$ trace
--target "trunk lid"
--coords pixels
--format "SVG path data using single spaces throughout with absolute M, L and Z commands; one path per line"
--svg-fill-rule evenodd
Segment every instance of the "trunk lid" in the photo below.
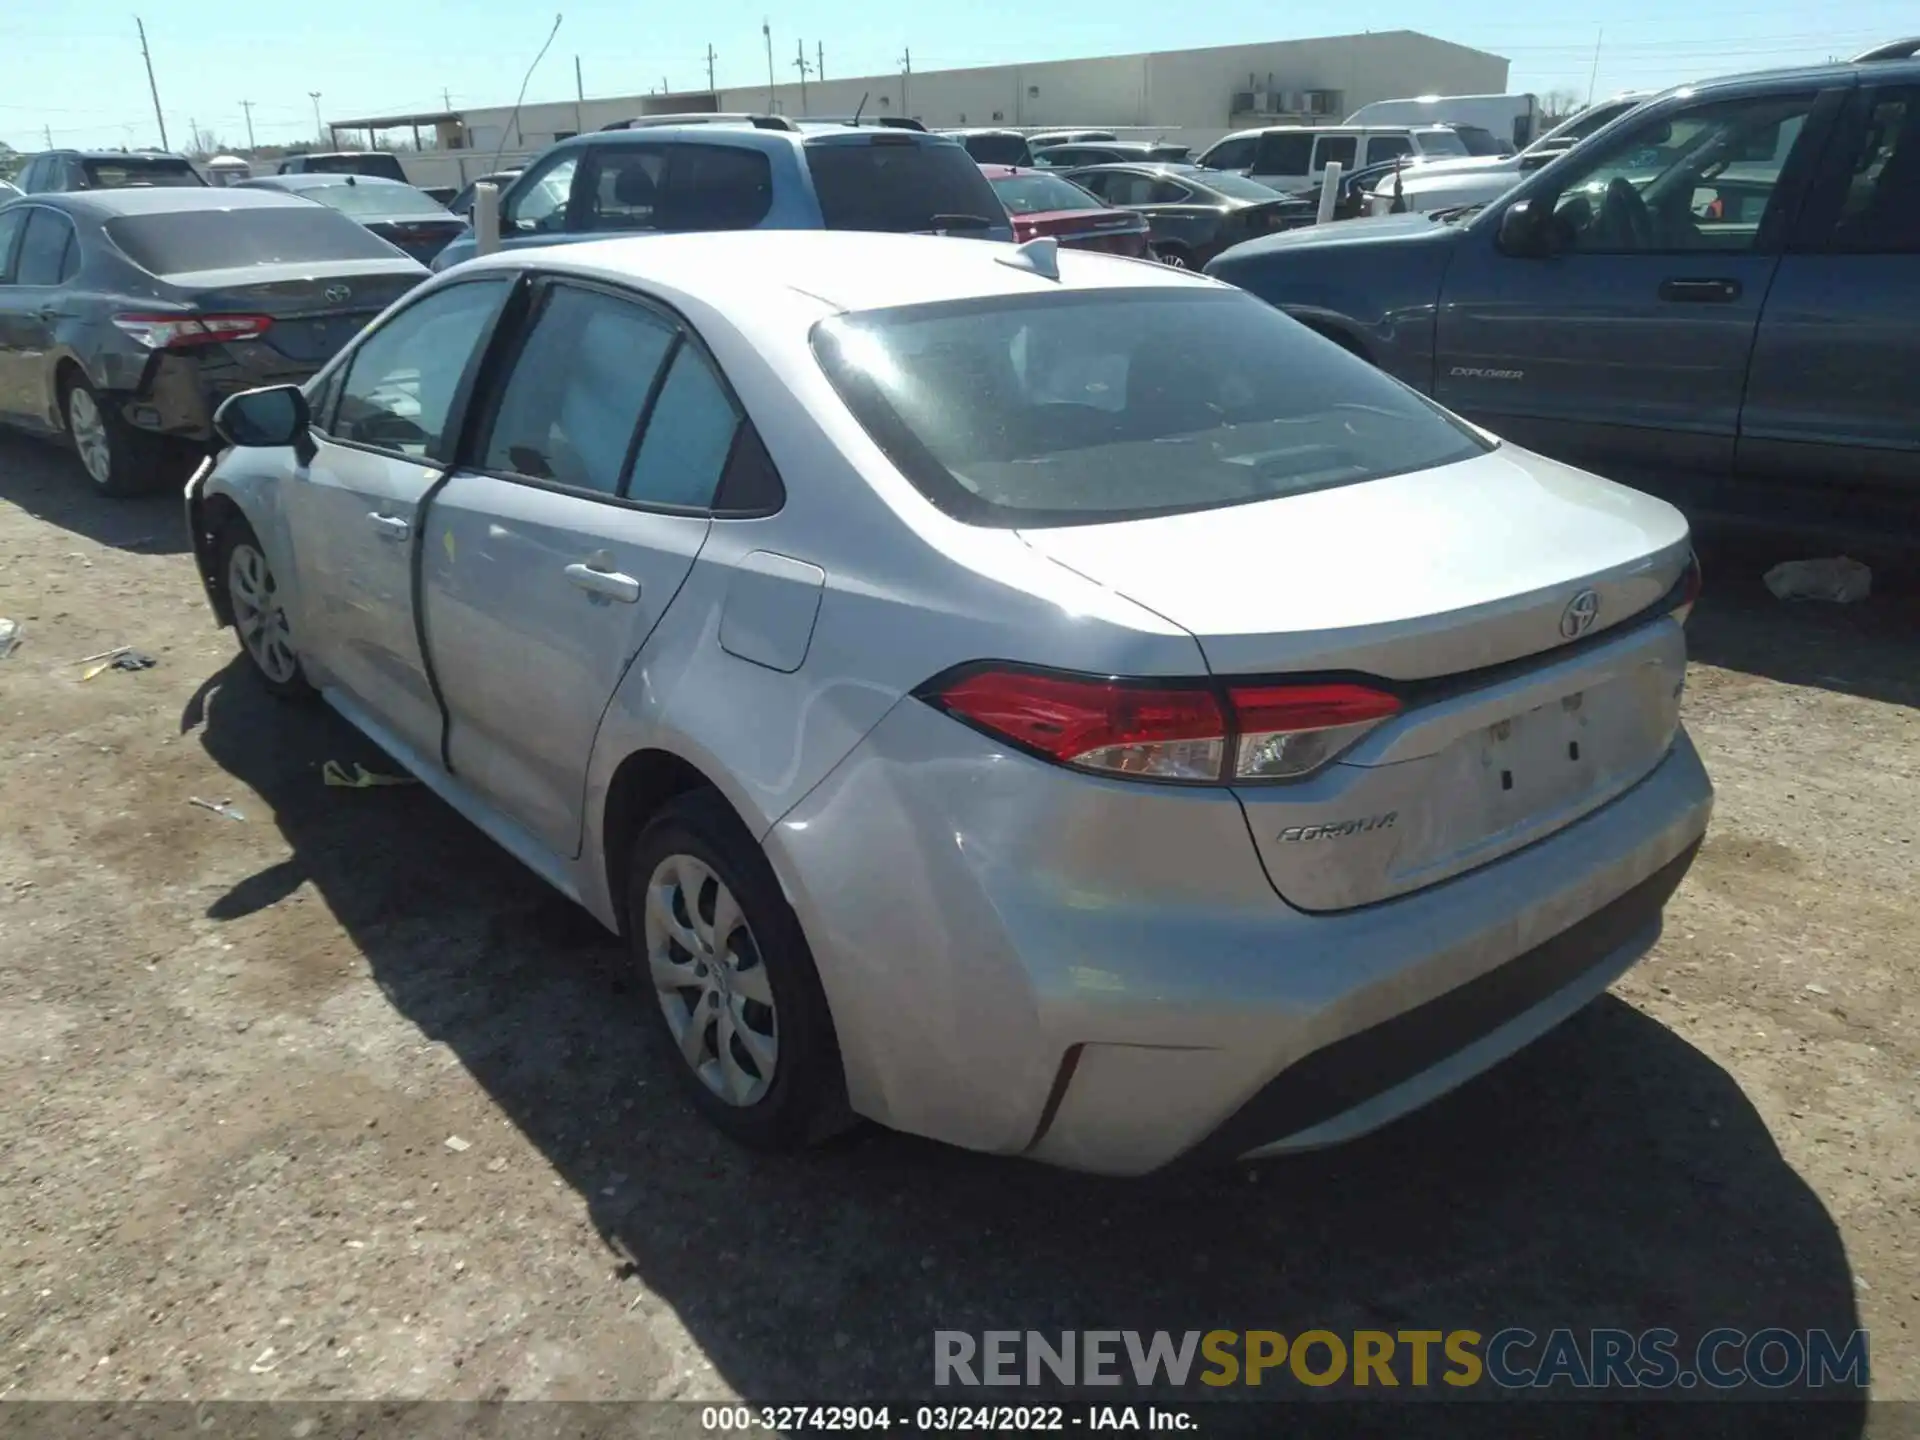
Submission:
M 177 299 L 204 313 L 241 313 L 267 315 L 275 322 L 260 340 L 244 343 L 264 347 L 290 362 L 316 370 L 391 303 L 412 289 L 424 276 L 417 262 L 396 257 L 390 260 L 330 261 L 324 268 L 307 265 L 257 265 L 168 276 Z
M 439 217 L 413 217 L 367 222 L 368 229 L 422 264 L 427 264 L 467 228 L 464 222 L 448 215 Z
M 1375 678 L 1405 706 L 1332 764 L 1296 783 L 1237 786 L 1260 855 L 1279 894 L 1304 910 L 1336 910 L 1393 897 L 1460 873 L 1549 834 L 1615 796 L 1658 765 L 1675 736 L 1686 646 L 1675 622 L 1612 629 L 1654 608 L 1681 580 L 1691 557 L 1686 521 L 1666 503 L 1507 446 L 1457 464 L 1259 503 L 1149 520 L 1023 531 L 1025 542 L 1062 564 L 1193 632 L 1212 674 L 1231 678 L 1334 674 Z
M 1101 208 L 1016 214 L 1011 217 L 1016 241 L 1023 242 L 1042 237 L 1051 237 L 1069 247 L 1137 256 L 1145 252 L 1148 228 L 1146 221 L 1134 212 Z

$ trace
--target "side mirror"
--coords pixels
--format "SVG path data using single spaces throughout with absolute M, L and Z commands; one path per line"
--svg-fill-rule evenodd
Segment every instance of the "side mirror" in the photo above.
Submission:
M 1549 253 L 1546 222 L 1551 214 L 1551 203 L 1536 210 L 1535 201 L 1524 199 L 1512 203 L 1500 217 L 1496 240 L 1498 248 L 1506 255 L 1523 258 L 1539 258 Z
M 213 423 L 218 434 L 234 446 L 252 448 L 294 447 L 306 459 L 313 453 L 309 430 L 311 415 L 306 396 L 298 386 L 284 385 L 246 391 L 232 395 L 217 408 Z

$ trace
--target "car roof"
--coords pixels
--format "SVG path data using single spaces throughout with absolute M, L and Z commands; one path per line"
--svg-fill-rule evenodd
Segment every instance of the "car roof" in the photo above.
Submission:
M 98 149 L 57 149 L 41 153 L 48 155 L 66 156 L 93 161 L 124 161 L 147 160 L 175 161 L 191 164 L 186 156 L 174 152 L 142 150 Z
M 148 214 L 264 208 L 309 207 L 312 203 L 287 192 L 236 187 L 140 187 L 60 192 L 36 195 L 30 199 L 101 219 Z
M 1075 173 L 1094 172 L 1147 172 L 1158 174 L 1203 177 L 1207 174 L 1218 173 L 1190 162 L 1151 160 L 1119 161 L 1072 167 Z
M 555 143 L 546 153 L 583 147 L 683 143 L 732 146 L 770 153 L 828 142 L 839 143 L 858 136 L 871 143 L 876 135 L 889 137 L 883 144 L 959 144 L 952 135 L 897 127 L 829 125 L 807 130 L 768 129 L 754 126 L 745 120 L 713 123 L 691 123 L 583 133 Z
M 456 267 L 467 275 L 483 268 L 564 270 L 602 279 L 635 281 L 689 297 L 726 316 L 743 330 L 753 330 L 761 313 L 803 296 L 833 311 L 857 311 L 1004 295 L 1051 294 L 1069 290 L 1187 286 L 1219 288 L 1218 282 L 1147 262 L 1062 248 L 1056 254 L 1061 278 L 1053 280 L 1011 263 L 1016 247 L 983 240 L 852 231 L 753 230 L 626 237 L 547 248 L 506 250 Z

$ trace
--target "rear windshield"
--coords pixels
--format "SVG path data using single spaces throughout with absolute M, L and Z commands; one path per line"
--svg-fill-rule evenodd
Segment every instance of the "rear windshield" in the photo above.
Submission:
M 104 222 L 107 236 L 132 262 L 152 275 L 168 275 L 268 264 L 399 258 L 395 249 L 347 217 L 317 207 L 288 205 L 269 208 L 223 210 L 213 209 L 118 217 Z
M 1010 215 L 1105 208 L 1103 203 L 1078 186 L 1058 176 L 1032 173 L 997 178 L 991 182 L 992 188 Z
M 1265 201 L 1280 198 L 1281 192 L 1271 187 L 1241 175 L 1223 171 L 1209 173 L 1194 177 L 1196 183 L 1227 197 L 1252 201 Z
M 1028 140 L 1017 134 L 981 134 L 958 137 L 967 152 L 977 163 L 1028 166 L 1033 162 Z
M 813 344 L 821 365 L 855 416 L 906 477 L 935 505 L 969 524 L 1030 527 L 1104 522 L 1250 503 L 1465 460 L 1489 448 L 1477 435 L 1420 396 L 1247 294 L 1186 288 L 1079 291 L 943 303 L 836 316 L 815 326 Z
M 1437 128 L 1416 132 L 1416 139 L 1422 153 L 1428 156 L 1445 156 L 1452 157 L 1465 156 L 1470 153 L 1466 144 L 1454 130 Z
M 878 142 L 810 144 L 805 153 L 827 229 L 910 232 L 965 228 L 968 221 L 1001 227 L 1007 224 L 1004 209 L 967 151 L 952 143 Z
M 295 193 L 319 202 L 346 215 L 362 220 L 392 217 L 428 217 L 445 214 L 444 207 L 424 193 L 409 186 L 391 185 L 351 185 L 343 183 L 304 188 Z
M 134 187 L 200 187 L 205 183 L 187 160 L 174 158 L 150 159 L 130 157 L 109 159 L 89 160 L 81 162 L 89 188 L 110 189 Z
M 299 168 L 303 173 L 358 174 L 404 181 L 406 177 L 398 159 L 388 153 L 307 156 L 302 159 Z

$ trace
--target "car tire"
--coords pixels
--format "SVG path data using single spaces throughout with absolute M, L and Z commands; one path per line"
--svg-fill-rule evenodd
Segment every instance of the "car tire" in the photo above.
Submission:
M 304 672 L 280 596 L 280 589 L 265 551 L 253 529 L 243 518 L 235 516 L 221 529 L 218 546 L 218 576 L 233 616 L 236 636 L 256 675 L 270 693 L 284 700 L 305 701 L 317 694 Z
M 1189 269 L 1193 268 L 1190 254 L 1184 246 L 1170 243 L 1153 247 L 1153 256 L 1159 262 L 1172 268 L 1181 269 Z
M 805 936 L 762 850 L 718 792 L 702 789 L 672 800 L 645 825 L 632 846 L 624 904 L 628 947 L 673 1065 L 697 1109 L 724 1134 L 754 1149 L 791 1152 L 824 1139 L 851 1124 L 832 1019 Z
M 164 483 L 174 456 L 161 438 L 133 428 L 83 377 L 73 376 L 61 389 L 62 418 L 85 474 L 99 493 L 112 498 L 125 498 L 151 492 Z

